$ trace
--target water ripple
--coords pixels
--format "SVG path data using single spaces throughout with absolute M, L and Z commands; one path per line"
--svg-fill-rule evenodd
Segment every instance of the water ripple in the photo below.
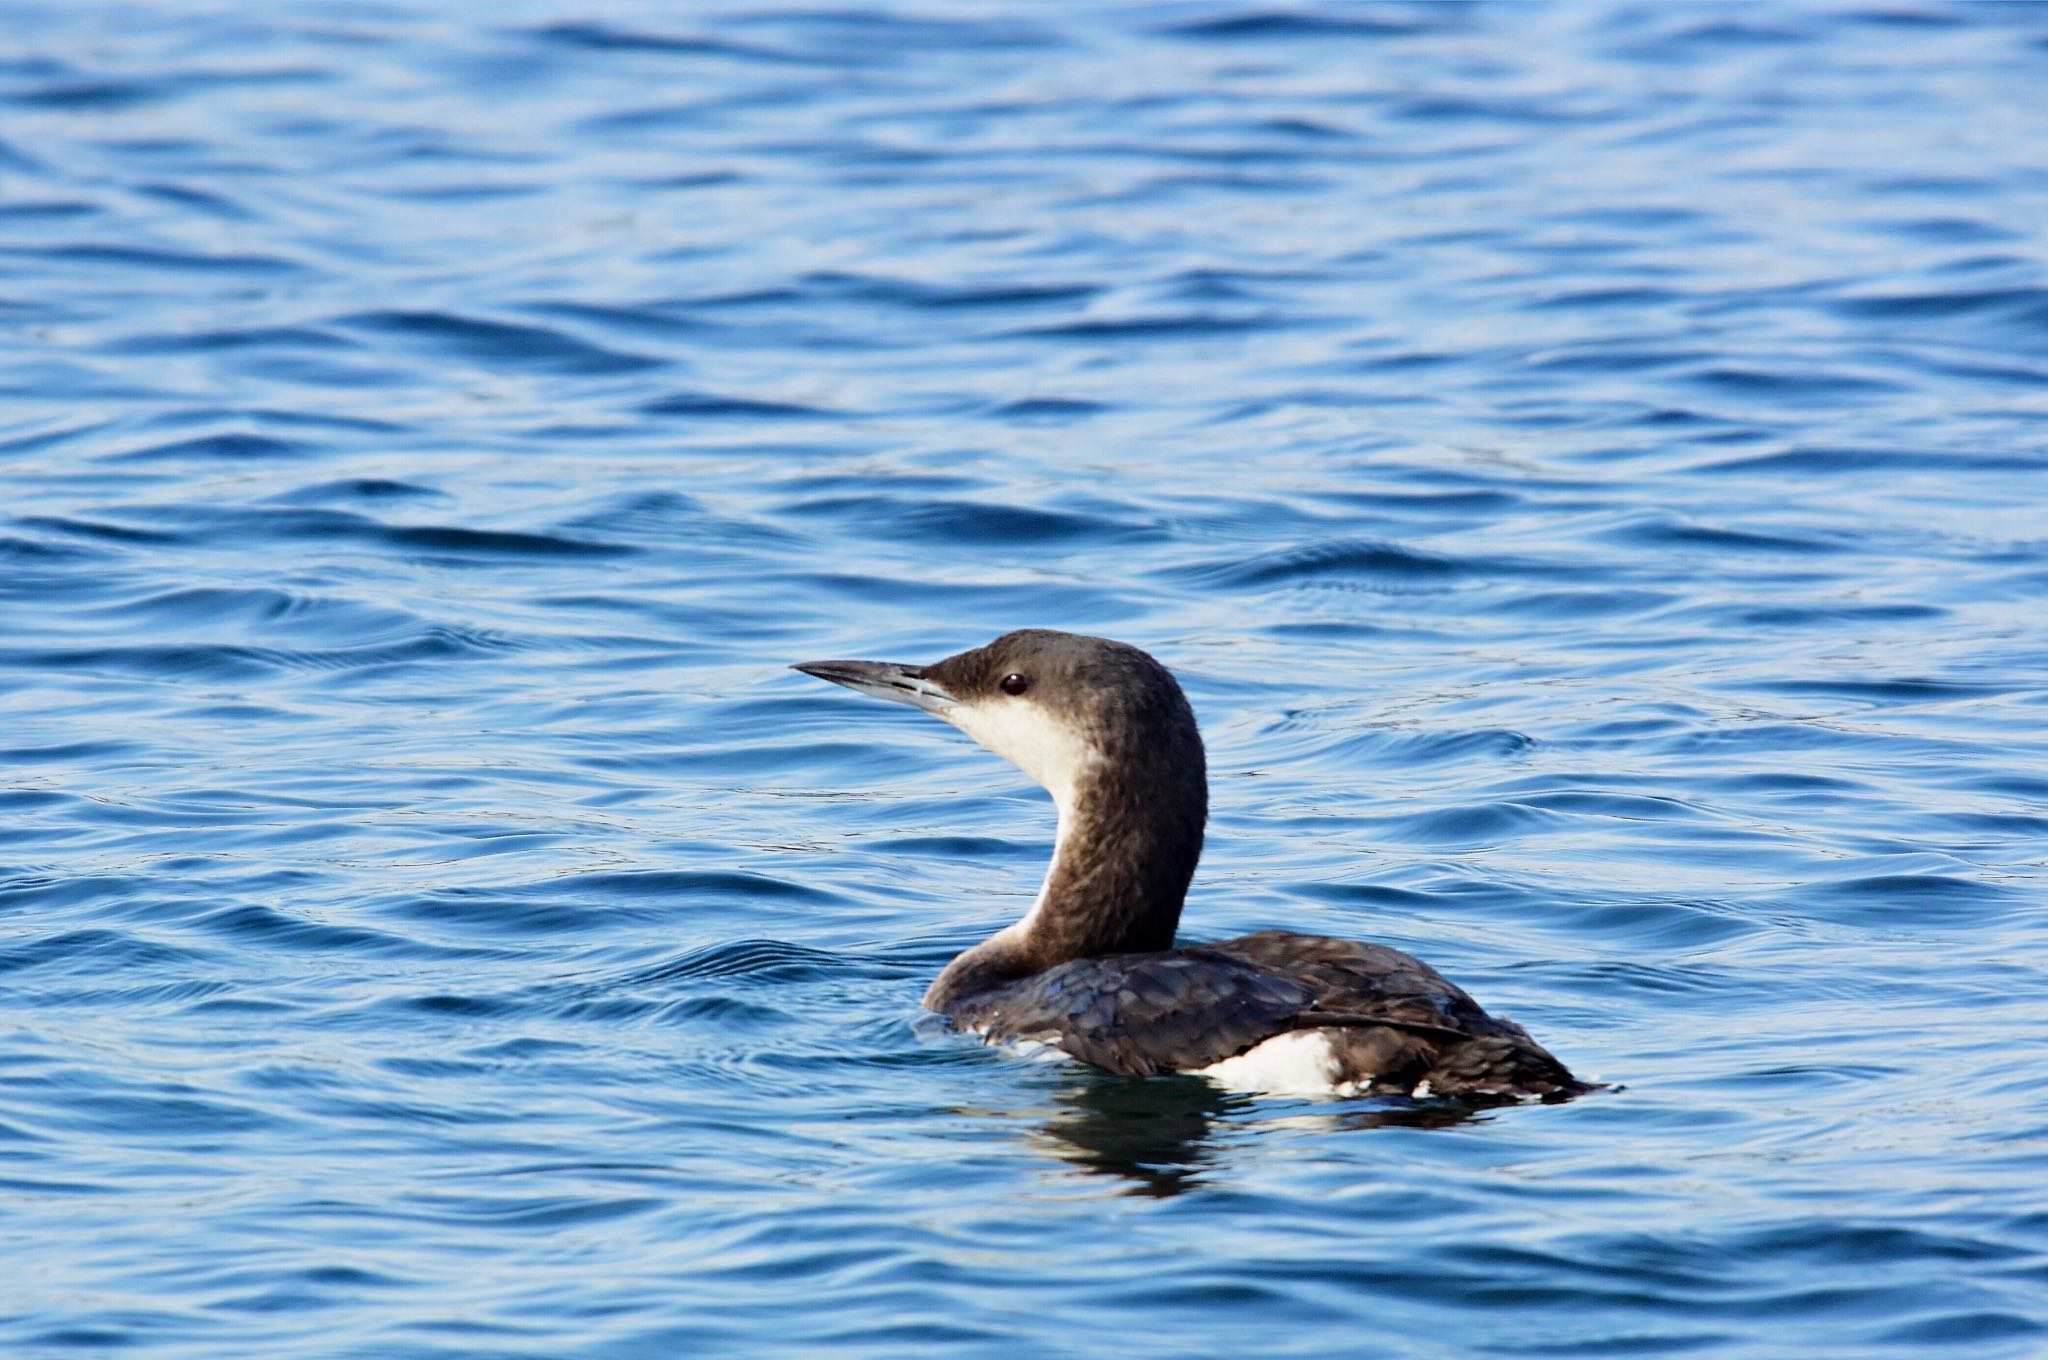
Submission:
M 520 0 L 477 14 L 439 0 L 215 12 L 21 0 L 0 59 L 0 485 L 1 1141 L 18 1286 L 0 1311 L 0 1349 L 198 1355 L 1102 1354 L 1139 1328 L 1153 1351 L 1397 1355 L 2039 1355 L 2046 1344 L 2048 1126 L 2039 1115 L 2048 803 L 2043 261 L 2040 12 L 2024 6 L 1372 5 L 788 9 L 736 1 L 575 14 Z M 786 664 L 826 654 L 927 661 L 1022 624 L 1126 636 L 1181 673 L 1208 737 L 1213 807 L 1189 937 L 1291 925 L 1413 949 L 1616 1089 L 1560 1108 L 1245 1098 L 1194 1079 L 1128 1082 L 973 1044 L 916 1020 L 922 987 L 950 956 L 1028 909 L 1057 830 L 1048 800 L 943 724 L 810 685 Z

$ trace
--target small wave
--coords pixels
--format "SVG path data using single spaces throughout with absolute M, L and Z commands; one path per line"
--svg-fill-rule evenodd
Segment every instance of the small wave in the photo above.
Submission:
M 1901 384 L 1892 380 L 1838 371 L 1788 367 L 1770 369 L 1719 362 L 1688 374 L 1687 381 L 1696 386 L 1725 394 L 1808 404 L 1840 401 L 1849 398 L 1868 398 L 1902 391 Z
M 1922 471 L 1949 475 L 1959 470 L 2048 472 L 2048 455 L 2017 450 L 1985 451 L 1942 451 L 1862 446 L 1824 447 L 1807 446 L 1698 464 L 1690 470 L 1696 473 L 1759 472 L 1797 476 L 1818 473 L 1865 477 L 1884 472 Z
M 992 417 L 1025 423 L 1064 424 L 1086 419 L 1113 409 L 1103 404 L 1082 399 L 1039 397 L 1010 401 L 990 408 L 987 414 Z
M 1736 552 L 1809 556 L 1844 552 L 1849 545 L 1816 537 L 1701 524 L 1669 515 L 1636 516 L 1623 524 L 1601 532 L 1600 537 L 1609 541 L 1661 548 L 1697 549 L 1716 554 Z
M 404 1011 L 439 1017 L 492 1018 L 520 1014 L 525 1008 L 522 1002 L 507 998 L 471 995 L 449 992 L 435 992 L 425 994 L 384 998 L 376 1004 L 375 1009 Z
M 1959 681 L 1911 677 L 1897 677 L 1882 679 L 1823 678 L 1749 681 L 1741 686 L 1744 690 L 1804 697 L 1824 697 L 1881 704 L 1931 702 L 1986 697 L 2009 693 L 2012 687 Z
M 150 678 L 188 678 L 222 680 L 256 679 L 276 667 L 276 655 L 257 648 L 223 645 L 185 644 L 139 644 L 126 646 L 63 648 L 39 650 L 15 649 L 0 650 L 0 660 L 26 668 L 90 674 L 126 674 Z
M 1411 586 L 1445 583 L 1471 575 L 1484 568 L 1471 561 L 1410 549 L 1384 541 L 1348 539 L 1307 544 L 1297 547 L 1169 569 L 1167 574 L 1186 582 L 1229 588 L 1248 589 L 1335 578 L 1370 583 Z
M 1623 618 L 1660 612 L 1682 598 L 1674 592 L 1625 589 L 1584 589 L 1533 592 L 1502 600 L 1492 606 L 1492 612 L 1505 616 L 1549 619 L 1562 621 Z
M 733 899 L 827 903 L 835 900 L 832 894 L 804 884 L 750 871 L 649 871 L 605 872 L 576 875 L 550 881 L 540 889 L 547 892 L 588 893 L 609 897 L 654 897 L 673 902 L 700 902 Z
M 142 974 L 152 969 L 183 972 L 200 964 L 207 957 L 200 951 L 138 936 L 127 931 L 103 928 L 82 928 L 53 934 L 0 948 L 0 973 L 14 973 L 38 968 L 83 976 L 104 977 L 127 973 Z M 36 890 L 32 885 L 14 889 L 0 884 L 0 901 L 26 901 L 46 910 L 65 904 L 67 894 Z
M 1529 806 L 1581 816 L 1589 816 L 1636 822 L 1698 821 L 1714 820 L 1714 813 L 1679 798 L 1590 789 L 1563 789 L 1559 790 L 1517 792 L 1517 799 Z
M 371 311 L 337 318 L 334 324 L 418 342 L 453 355 L 490 365 L 555 373 L 594 375 L 625 374 L 658 367 L 662 361 L 646 356 L 607 349 L 552 328 L 481 319 L 452 313 L 417 311 Z
M 269 674 L 339 672 L 496 652 L 515 644 L 504 638 L 475 630 L 429 625 L 405 637 L 373 645 L 318 649 L 297 649 L 243 644 L 194 642 L 42 649 L 0 649 L 0 660 L 19 666 L 85 674 L 120 674 L 155 679 L 253 680 Z
M 1562 818 L 1537 807 L 1511 802 L 1499 801 L 1441 807 L 1387 819 L 1385 833 L 1402 844 L 1469 848 L 1499 844 L 1557 825 Z
M 1170 24 L 1161 31 L 1171 36 L 1205 42 L 1318 41 L 1333 39 L 1381 39 L 1411 36 L 1454 24 L 1454 13 L 1411 12 L 1406 14 L 1278 9 L 1257 9 Z
M 146 529 L 98 521 L 49 516 L 36 516 L 17 521 L 24 526 L 69 535 L 116 543 L 151 545 L 186 543 L 192 541 L 189 536 L 169 531 Z
M 276 504 L 316 506 L 359 501 L 379 503 L 403 500 L 430 499 L 447 499 L 449 493 L 420 483 L 381 478 L 351 478 L 299 487 L 273 498 Z
M 575 900 L 570 894 L 529 889 L 526 893 L 452 888 L 379 906 L 378 912 L 445 932 L 459 932 L 487 940 L 521 936 L 564 936 L 615 928 L 627 919 L 616 907 Z
M 267 586 L 251 587 L 198 586 L 177 588 L 122 600 L 95 609 L 94 615 L 160 630 L 183 625 L 217 632 L 225 623 L 302 635 L 327 633 L 356 646 L 398 640 L 426 625 L 414 614 L 335 597 L 314 596 Z
M 284 1121 L 247 1103 L 199 1094 L 190 1088 L 168 1081 L 141 1088 L 80 1090 L 68 1093 L 61 1106 L 47 1108 L 42 1121 L 47 1129 L 114 1139 L 144 1138 L 174 1148 L 193 1144 L 214 1145 L 220 1138 L 260 1134 L 274 1130 Z
M 47 745 L 22 746 L 0 749 L 0 761 L 18 765 L 94 762 L 128 755 L 144 749 L 140 744 L 122 739 L 103 739 Z M 62 795 L 35 792 L 26 790 L 0 790 L 0 807 L 21 805 L 8 799 L 31 798 L 61 799 Z
M 1853 623 L 1907 623 L 1941 618 L 1950 612 L 1947 607 L 1928 604 L 1891 604 L 1829 601 L 1825 603 L 1765 605 L 1720 602 L 1686 612 L 1686 617 L 1744 630 L 1773 629 L 1830 629 Z
M 1406 770 L 1453 762 L 1470 761 L 1497 762 L 1513 760 L 1534 748 L 1538 742 L 1524 733 L 1504 728 L 1477 729 L 1332 731 L 1320 724 L 1307 730 L 1294 733 L 1276 750 L 1269 746 L 1261 748 L 1262 757 L 1269 761 L 1281 754 L 1307 762 L 1323 762 L 1345 769 L 1356 767 Z
M 101 559 L 109 555 L 80 545 L 52 543 L 40 540 L 9 535 L 0 535 L 0 561 L 7 561 L 19 567 L 28 564 L 73 564 Z M 18 587 L 28 584 L 17 578 L 14 584 Z
M 252 254 L 209 254 L 116 244 L 76 243 L 42 247 L 0 246 L 0 256 L 40 260 L 56 264 L 77 264 L 99 269 L 124 269 L 152 272 L 245 275 L 264 277 L 316 274 L 309 266 L 279 256 Z
M 1594 343 L 1570 346 L 1532 357 L 1528 362 L 1530 368 L 1544 371 L 1626 374 L 1648 372 L 1696 363 L 1709 356 L 1707 351 L 1630 342 L 1625 344 Z
M 679 56 L 715 56 L 751 61 L 789 59 L 768 49 L 691 35 L 630 29 L 598 21 L 558 21 L 526 30 L 530 36 L 544 43 L 601 52 L 632 52 Z
M 672 542 L 677 535 L 689 533 L 703 539 L 727 541 L 735 537 L 774 538 L 773 532 L 754 524 L 736 524 L 714 515 L 701 500 L 675 490 L 631 493 L 610 500 L 566 522 L 566 527 L 598 530 L 609 536 L 630 536 L 662 543 Z
M 872 494 L 864 496 L 819 499 L 785 507 L 783 512 L 803 517 L 840 520 L 856 531 L 905 542 L 983 546 L 994 544 L 1024 545 L 1119 541 L 1149 536 L 1149 528 L 1097 515 L 1025 506 L 994 504 L 937 498 L 913 502 Z
M 639 550 L 629 545 L 556 533 L 471 528 L 466 526 L 425 524 L 392 524 L 366 514 L 323 506 L 274 503 L 217 509 L 196 504 L 154 508 L 154 517 L 186 526 L 176 533 L 174 541 L 190 542 L 220 534 L 236 535 L 240 540 L 279 543 L 332 541 L 398 550 L 402 555 L 430 560 L 556 560 L 568 558 L 602 559 L 633 555 Z
M 318 328 L 299 326 L 260 326 L 189 330 L 142 334 L 116 340 L 102 347 L 102 352 L 114 354 L 157 355 L 228 353 L 242 351 L 355 349 L 356 343 Z
M 1057 339 L 1121 339 L 1144 340 L 1200 339 L 1274 329 L 1289 323 L 1278 317 L 1233 316 L 1211 313 L 1177 314 L 1092 319 L 1013 329 L 999 333 L 1006 338 Z
M 5 102 L 28 108 L 67 110 L 85 109 L 111 111 L 131 108 L 168 99 L 178 94 L 177 83 L 168 80 L 144 78 L 113 79 L 68 78 L 54 80 L 4 95 Z
M 1947 1309 L 1882 1332 L 1877 1338 L 1880 1342 L 1938 1348 L 1950 1346 L 1993 1347 L 2002 1343 L 2031 1343 L 2037 1345 L 2048 1336 L 2048 1329 L 2036 1316 L 2016 1311 L 1977 1307 L 1960 1307 Z
M 2006 910 L 2021 907 L 2022 896 L 2008 886 L 1954 874 L 1927 873 L 1876 873 L 1823 881 L 1798 888 L 1789 897 L 1823 916 L 1860 918 L 1873 913 L 1889 917 L 1896 915 L 1923 921 L 1936 914 L 1948 929 L 1989 924 L 2005 915 Z
M 615 979 L 620 986 L 642 986 L 688 978 L 752 977 L 765 981 L 790 981 L 828 976 L 846 970 L 850 961 L 837 954 L 770 939 L 742 939 L 697 950 Z
M 1831 310 L 1846 317 L 1892 320 L 1963 316 L 1996 316 L 2031 327 L 2048 321 L 2048 287 L 2032 286 L 1994 289 L 1888 293 L 1844 298 L 1831 303 Z
M 1609 308 L 1628 308 L 1665 306 L 1685 300 L 1686 295 L 1671 289 L 1640 286 L 1571 289 L 1543 294 L 1525 304 L 1526 309 L 1534 311 L 1557 310 L 1603 310 Z
M 1096 285 L 1083 283 L 1066 284 L 1017 281 L 987 282 L 933 282 L 878 275 L 829 272 L 803 275 L 804 291 L 850 301 L 887 304 L 915 311 L 981 311 L 1085 303 L 1103 291 Z
M 595 326 L 669 339 L 691 339 L 715 328 L 666 306 L 649 304 L 635 306 L 556 301 L 543 301 L 521 309 L 537 315 L 558 317 Z
M 553 558 L 566 557 L 603 558 L 631 555 L 637 550 L 627 545 L 550 534 L 496 530 L 481 530 L 450 526 L 378 526 L 372 535 L 378 540 L 400 548 L 424 550 L 435 555 L 450 554 L 461 557 L 518 558 Z
M 1026 52 L 1061 45 L 1061 33 L 1015 17 L 999 9 L 976 15 L 955 17 L 937 13 L 912 13 L 878 6 L 806 7 L 769 8 L 736 20 L 741 26 L 778 33 L 810 46 L 805 50 L 846 62 L 861 64 L 896 63 L 913 53 L 974 52 Z
M 643 414 L 711 419 L 806 419 L 843 418 L 840 413 L 800 404 L 698 392 L 680 392 L 642 404 L 639 409 Z
M 232 431 L 197 437 L 132 450 L 109 456 L 110 462 L 146 462 L 196 460 L 227 460 L 232 461 L 299 458 L 313 451 L 311 446 L 304 443 L 245 431 Z
M 460 957 L 465 951 L 451 950 L 389 932 L 316 920 L 253 903 L 223 908 L 195 919 L 195 928 L 245 946 L 326 953 L 419 958 Z

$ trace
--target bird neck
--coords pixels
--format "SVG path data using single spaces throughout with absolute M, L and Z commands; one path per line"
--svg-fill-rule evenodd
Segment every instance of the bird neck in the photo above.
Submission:
M 1187 748 L 1143 751 L 1134 758 L 1097 761 L 1054 796 L 1061 815 L 1053 857 L 1037 899 L 1026 917 L 955 959 L 926 992 L 925 1005 L 937 1011 L 963 996 L 1080 958 L 1171 949 L 1186 893 L 1200 854 L 1207 807 L 1205 772 L 1198 737 L 1189 764 Z

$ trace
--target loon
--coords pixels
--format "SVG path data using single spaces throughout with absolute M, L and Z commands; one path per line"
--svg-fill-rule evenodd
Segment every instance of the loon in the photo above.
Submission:
M 1024 918 L 954 958 L 925 992 L 923 1005 L 988 1043 L 1043 1045 L 1113 1073 L 1139 1077 L 1174 1072 L 1204 1075 L 1232 1090 L 1282 1095 L 1396 1095 L 1416 1098 L 1562 1100 L 1591 1090 L 1515 1023 L 1489 1015 L 1461 989 L 1415 958 L 1381 945 L 1273 930 L 1208 944 L 1175 945 L 1183 904 L 1202 846 L 1208 798 L 1204 748 L 1192 709 L 1170 671 L 1144 651 L 1114 640 L 1029 628 L 926 666 L 851 660 L 806 662 L 793 670 L 932 713 L 1008 760 L 1050 793 L 1059 814 L 1053 858 L 1036 900 Z

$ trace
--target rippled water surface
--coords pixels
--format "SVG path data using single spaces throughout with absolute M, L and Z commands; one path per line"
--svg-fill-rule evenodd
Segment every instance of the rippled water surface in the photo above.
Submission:
M 2042 1356 L 2048 1343 L 2048 12 L 2029 6 L 783 7 L 499 3 L 49 4 L 0 11 L 0 1350 L 192 1356 L 783 1355 Z M 1215 812 L 1188 936 L 1281 925 L 1382 939 L 1429 959 L 1619 1093 L 1501 1110 L 1231 1097 L 1190 1078 L 1133 1083 L 977 1048 L 912 1023 L 928 976 L 1030 901 L 1052 833 L 1045 796 L 946 727 L 784 670 L 814 656 L 930 660 L 1022 624 L 1110 634 L 1151 648 L 1184 676 L 1211 745 Z

